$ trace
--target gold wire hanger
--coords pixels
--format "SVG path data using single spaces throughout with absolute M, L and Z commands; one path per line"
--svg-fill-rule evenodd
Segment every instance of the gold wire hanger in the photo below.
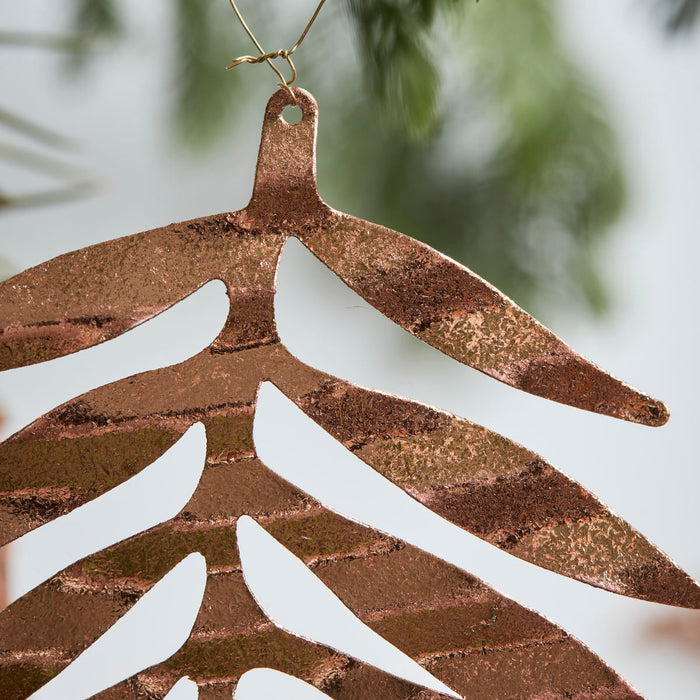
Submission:
M 244 63 L 267 63 L 280 79 L 278 85 L 286 90 L 290 95 L 294 104 L 298 103 L 290 86 L 294 83 L 297 77 L 297 72 L 291 56 L 300 46 L 320 12 L 326 0 L 321 0 L 309 21 L 296 42 L 290 49 L 282 49 L 272 52 L 265 52 L 245 21 L 234 0 L 229 1 L 238 19 L 246 32 L 260 53 L 259 57 L 247 55 L 236 58 L 226 69 L 230 70 Z M 280 70 L 273 63 L 274 58 L 283 58 L 287 61 L 292 73 L 291 79 L 287 81 Z

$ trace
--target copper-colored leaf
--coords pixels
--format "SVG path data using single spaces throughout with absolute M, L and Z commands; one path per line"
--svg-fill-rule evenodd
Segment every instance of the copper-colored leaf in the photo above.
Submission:
M 110 339 L 167 308 L 213 278 L 225 281 L 231 302 L 227 323 L 211 346 L 185 362 L 125 379 L 84 394 L 45 415 L 0 445 L 0 518 L 4 543 L 67 512 L 129 478 L 159 456 L 195 422 L 203 422 L 207 436 L 207 463 L 197 490 L 178 517 L 76 563 L 14 603 L 0 615 L 0 689 L 6 698 L 25 698 L 82 652 L 188 553 L 201 552 L 207 560 L 208 580 L 202 607 L 189 640 L 172 658 L 105 693 L 103 697 L 162 697 L 183 674 L 198 681 L 202 698 L 227 697 L 244 671 L 265 665 L 304 678 L 333 698 L 416 698 L 439 697 L 342 655 L 275 629 L 247 593 L 232 531 L 239 516 L 250 515 L 307 564 L 359 618 L 466 698 L 636 698 L 640 697 L 591 652 L 560 629 L 460 571 L 397 540 L 339 517 L 268 470 L 257 457 L 251 432 L 258 388 L 268 380 L 349 450 L 435 512 L 522 559 L 615 592 L 674 605 L 700 608 L 700 589 L 683 571 L 582 487 L 530 451 L 469 421 L 424 405 L 353 385 L 304 365 L 286 350 L 277 337 L 273 303 L 277 265 L 285 240 L 295 236 L 356 291 L 400 325 L 451 356 L 513 386 L 575 406 L 650 425 L 666 422 L 666 408 L 589 363 L 472 272 L 406 236 L 334 211 L 319 199 L 315 181 L 316 105 L 307 92 L 295 90 L 304 115 L 299 125 L 286 124 L 281 114 L 290 97 L 280 90 L 267 105 L 253 198 L 245 210 L 184 222 L 71 253 L 25 272 L 0 285 L 0 368 L 16 367 L 57 357 Z
M 371 698 L 367 688 L 382 690 L 376 697 L 412 698 L 417 696 L 417 688 L 278 630 L 268 621 L 249 594 L 242 577 L 233 528 L 237 512 L 254 512 L 265 529 L 306 563 L 367 624 L 449 686 L 469 698 L 536 697 L 550 691 L 562 699 L 581 686 L 595 691 L 591 697 L 639 697 L 593 654 L 555 625 L 499 594 L 470 575 L 419 550 L 333 514 L 273 474 L 258 461 L 241 457 L 208 466 L 221 478 L 243 487 L 239 504 L 230 504 L 227 518 L 194 519 L 197 495 L 177 518 L 76 563 L 10 606 L 0 617 L 0 637 L 11 642 L 0 668 L 0 688 L 6 698 L 22 698 L 45 682 L 94 641 L 184 556 L 198 550 L 207 560 L 208 580 L 201 609 L 188 643 L 170 659 L 122 685 L 137 697 L 138 688 L 162 688 L 154 697 L 161 697 L 185 674 L 199 682 L 203 698 L 216 697 L 224 681 L 230 689 L 245 670 L 262 666 L 294 674 L 311 682 L 333 698 Z M 257 512 L 247 498 L 253 488 L 274 496 Z M 21 693 L 11 692 L 12 682 L 32 665 L 34 684 L 26 677 Z

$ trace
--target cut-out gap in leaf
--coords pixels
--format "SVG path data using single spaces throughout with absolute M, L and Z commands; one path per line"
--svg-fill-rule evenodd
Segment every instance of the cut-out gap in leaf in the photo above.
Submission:
M 82 393 L 134 374 L 179 363 L 195 355 L 210 345 L 220 332 L 228 316 L 229 302 L 224 283 L 219 280 L 212 280 L 162 313 L 142 323 L 119 336 L 98 345 L 50 361 L 4 371 L 0 376 L 0 394 L 13 400 L 7 402 L 11 407 L 1 431 L 3 436 L 12 434 L 51 409 Z
M 234 700 L 262 700 L 268 698 L 278 698 L 286 700 L 328 700 L 328 696 L 309 684 L 282 672 L 267 668 L 258 668 L 246 672 L 239 680 L 234 696 Z
M 692 608 L 700 606 L 700 588 L 647 539 L 560 471 L 530 451 L 465 420 L 416 403 L 361 388 L 351 390 L 344 382 L 330 381 L 308 401 L 290 400 L 264 383 L 259 390 L 260 401 L 254 424 L 254 438 L 260 457 L 274 471 L 336 512 L 402 539 L 472 571 L 473 562 L 461 553 L 455 561 L 453 546 L 471 541 L 470 533 L 512 555 L 552 571 L 619 593 Z M 605 555 L 592 555 L 590 543 L 604 536 L 609 544 Z M 295 454 L 303 455 L 303 463 L 294 458 Z M 644 569 L 645 577 L 633 576 Z
M 62 672 L 33 694 L 30 700 L 82 700 L 102 691 L 144 669 L 168 658 L 177 651 L 188 638 L 201 604 L 206 581 L 206 562 L 201 554 L 193 553 L 184 559 L 164 577 L 103 635 Z
M 206 451 L 206 438 L 203 424 L 197 423 L 188 429 L 186 433 L 156 461 L 128 480 L 90 502 L 57 519 L 30 532 L 4 548 L 7 554 L 9 578 L 8 604 L 12 602 L 73 562 L 174 517 L 187 503 L 198 484 L 204 467 Z
M 421 686 L 459 698 L 457 694 L 410 658 L 364 624 L 338 599 L 336 595 L 299 560 L 248 516 L 243 516 L 237 522 L 237 538 L 243 572 L 247 586 L 262 609 L 275 624 L 297 636 L 331 647 L 398 677 Z
M 182 678 L 176 683 L 163 700 L 198 700 L 198 687 L 195 682 L 188 678 Z
M 416 346 L 424 344 L 378 311 L 349 287 L 319 260 L 296 238 L 290 236 L 285 243 L 280 257 L 274 303 L 277 329 L 282 341 L 289 350 L 305 362 L 323 371 L 355 380 L 348 372 L 362 372 L 363 360 L 371 353 L 374 361 L 377 349 L 394 347 L 401 342 Z
M 542 401 L 493 381 L 481 373 L 466 367 L 420 340 L 378 311 L 344 282 L 297 239 L 291 236 L 285 243 L 280 258 L 274 304 L 277 329 L 283 344 L 300 360 L 320 370 L 359 384 L 417 399 L 461 413 L 467 405 L 471 416 L 484 412 L 482 394 L 494 396 L 493 403 L 500 405 L 502 396 L 511 402 L 540 405 Z M 463 381 L 468 390 L 459 394 L 454 391 L 455 381 Z
M 445 557 L 439 548 L 455 537 L 462 541 L 477 539 L 458 528 L 420 503 L 361 460 L 307 416 L 290 400 L 270 382 L 264 382 L 259 389 L 253 431 L 257 453 L 264 464 L 282 477 L 321 502 L 328 508 L 354 521 L 402 538 L 426 551 Z

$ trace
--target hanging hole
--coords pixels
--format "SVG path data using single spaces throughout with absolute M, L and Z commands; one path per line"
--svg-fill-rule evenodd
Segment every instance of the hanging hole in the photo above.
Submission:
M 282 115 L 283 119 L 286 123 L 291 125 L 295 125 L 301 122 L 303 115 L 301 107 L 297 105 L 287 105 L 284 109 Z

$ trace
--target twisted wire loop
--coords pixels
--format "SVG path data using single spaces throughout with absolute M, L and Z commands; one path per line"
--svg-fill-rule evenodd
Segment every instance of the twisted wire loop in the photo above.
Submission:
M 234 59 L 232 63 L 226 67 L 226 71 L 245 63 L 256 64 L 270 61 L 276 58 L 283 58 L 288 62 L 292 75 L 289 80 L 285 80 L 276 67 L 272 66 L 276 73 L 280 76 L 281 80 L 278 86 L 287 89 L 296 105 L 296 98 L 293 92 L 289 88 L 295 81 L 297 77 L 297 72 L 291 57 L 292 50 L 283 49 L 274 52 L 264 53 L 258 56 L 245 55 Z
M 289 94 L 295 106 L 297 103 L 296 97 L 290 86 L 296 81 L 297 72 L 291 56 L 300 46 L 316 19 L 326 0 L 321 0 L 308 23 L 294 45 L 289 49 L 282 49 L 272 52 L 265 52 L 245 21 L 234 0 L 229 1 L 238 19 L 246 32 L 260 53 L 259 56 L 244 55 L 234 59 L 232 63 L 226 67 L 226 71 L 245 63 L 255 64 L 262 63 L 267 63 L 280 79 L 278 86 L 285 89 Z M 286 80 L 281 71 L 272 63 L 275 58 L 282 58 L 286 60 L 292 73 L 291 79 Z

